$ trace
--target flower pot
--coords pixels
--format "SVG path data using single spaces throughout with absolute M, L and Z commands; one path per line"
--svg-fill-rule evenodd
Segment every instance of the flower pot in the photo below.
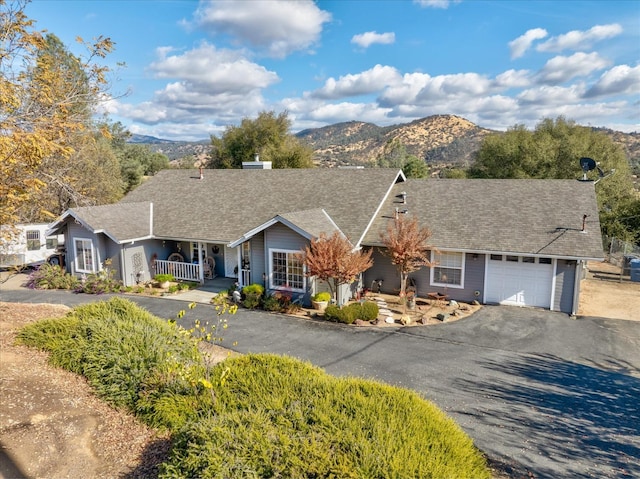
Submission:
M 324 312 L 324 311 L 328 305 L 328 301 L 312 301 L 312 305 L 314 309 L 321 311 L 319 312 Z

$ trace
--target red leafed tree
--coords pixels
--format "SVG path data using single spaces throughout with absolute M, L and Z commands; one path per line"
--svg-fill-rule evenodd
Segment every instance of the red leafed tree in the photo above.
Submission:
M 400 216 L 387 226 L 386 233 L 381 234 L 381 240 L 385 248 L 382 253 L 388 256 L 391 260 L 392 264 L 396 265 L 401 277 L 401 283 L 400 296 L 404 297 L 406 293 L 406 286 L 408 277 L 410 273 L 418 270 L 424 266 L 431 267 L 432 264 L 429 258 L 429 250 L 432 248 L 428 245 L 428 241 L 432 234 L 429 228 L 425 227 L 420 227 L 416 218 L 408 218 Z
M 332 297 L 336 299 L 336 291 L 340 285 L 353 283 L 360 273 L 371 267 L 373 263 L 371 259 L 372 251 L 354 250 L 352 244 L 347 238 L 336 231 L 329 237 L 323 233 L 317 238 L 312 240 L 309 245 L 304 248 L 301 254 L 302 260 L 306 267 L 306 276 L 316 276 L 319 280 L 327 281 Z

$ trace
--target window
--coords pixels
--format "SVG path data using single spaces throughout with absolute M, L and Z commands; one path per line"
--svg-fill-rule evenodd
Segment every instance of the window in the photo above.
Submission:
M 511 262 L 517 262 L 519 261 L 519 257 L 514 255 L 507 255 L 506 257 L 506 261 Z
M 431 283 L 437 285 L 462 288 L 464 276 L 464 253 L 458 252 L 434 252 L 432 255 L 432 261 L 436 264 L 431 270 Z
M 76 271 L 81 272 L 86 272 L 90 273 L 94 272 L 93 245 L 91 239 L 75 239 L 74 243 L 75 251 L 75 263 Z
M 46 240 L 46 249 L 54 249 L 58 247 L 58 241 L 57 237 L 47 237 Z
M 501 261 L 503 260 L 503 256 L 498 254 L 491 254 L 490 257 L 491 260 L 497 261 Z
M 540 258 L 539 259 L 539 264 L 550 264 L 552 263 L 551 258 L 548 258 L 542 257 Z
M 523 263 L 535 263 L 535 258 L 533 257 L 523 257 L 522 260 Z
M 26 232 L 27 250 L 32 251 L 39 250 L 41 245 L 40 244 L 40 230 L 27 230 Z
M 271 287 L 276 289 L 285 288 L 295 290 L 304 291 L 305 285 L 304 267 L 299 257 L 297 256 L 298 252 L 277 250 L 271 250 Z

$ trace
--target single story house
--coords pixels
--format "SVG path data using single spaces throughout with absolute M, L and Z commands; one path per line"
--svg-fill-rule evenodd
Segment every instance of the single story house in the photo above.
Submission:
M 374 283 L 385 293 L 399 292 L 399 273 L 382 252 L 380 236 L 398 215 L 412 215 L 431 230 L 432 258 L 435 265 L 410 275 L 420 297 L 430 292 L 445 294 L 451 299 L 541 307 L 575 314 L 584 264 L 589 260 L 602 260 L 603 254 L 594 183 L 575 180 L 481 180 L 407 179 L 401 170 L 352 168 L 338 169 L 270 169 L 267 162 L 250 162 L 241 170 L 162 170 L 115 204 L 70 209 L 51 225 L 49 234 L 64 233 L 67 240 L 67 267 L 74 275 L 98 272 L 108 260 L 117 278 L 130 285 L 149 280 L 157 273 L 170 272 L 180 279 L 202 281 L 217 276 L 236 278 L 240 286 L 259 282 L 272 292 L 285 290 L 307 303 L 311 295 L 326 286 L 305 275 L 297 253 L 314 238 L 337 231 L 348 237 L 355 248 L 373 248 L 374 264 L 356 284 L 341 289 L 339 302 Z

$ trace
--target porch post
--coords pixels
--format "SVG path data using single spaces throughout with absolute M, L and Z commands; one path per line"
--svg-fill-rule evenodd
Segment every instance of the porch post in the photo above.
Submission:
M 247 286 L 243 284 L 242 263 L 242 247 L 241 245 L 237 247 L 236 248 L 237 254 L 238 276 L 238 283 L 240 287 Z
M 203 248 L 203 244 L 202 242 L 198 242 L 198 254 L 199 276 L 199 280 L 200 284 L 204 284 L 204 276 L 203 259 L 202 254 Z

